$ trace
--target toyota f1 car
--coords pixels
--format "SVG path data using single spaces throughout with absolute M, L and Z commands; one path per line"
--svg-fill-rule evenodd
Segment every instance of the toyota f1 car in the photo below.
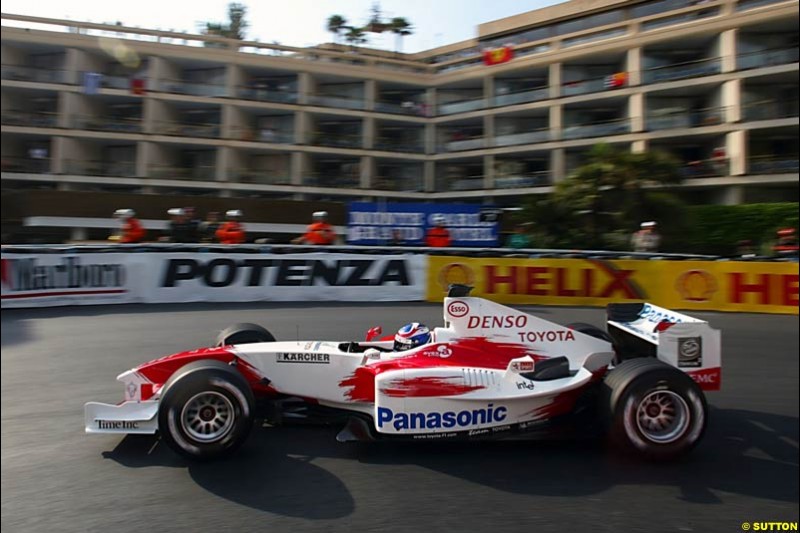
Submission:
M 85 405 L 86 433 L 158 434 L 176 452 L 195 459 L 209 459 L 230 453 L 245 441 L 257 417 L 273 425 L 295 421 L 341 423 L 340 441 L 374 440 L 543 438 L 571 430 L 579 435 L 600 429 L 619 445 L 654 459 L 668 459 L 688 452 L 701 440 L 707 421 L 707 406 L 703 391 L 719 389 L 721 376 L 720 333 L 706 322 L 649 304 L 613 304 L 608 307 L 608 331 L 581 323 L 563 326 L 469 294 L 469 287 L 453 286 L 444 301 L 444 326 L 433 329 L 431 342 L 407 351 L 393 351 L 392 337 L 375 341 L 379 328 L 371 329 L 365 342 L 276 341 L 269 331 L 255 324 L 237 324 L 221 332 L 215 346 L 183 352 L 145 363 L 118 376 L 124 387 L 124 401 L 116 405 L 90 402 Z

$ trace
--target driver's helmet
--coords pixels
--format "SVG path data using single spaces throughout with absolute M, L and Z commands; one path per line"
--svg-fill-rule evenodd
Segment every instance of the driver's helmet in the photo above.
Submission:
M 431 339 L 431 334 L 429 328 L 423 324 L 414 322 L 406 325 L 399 329 L 395 336 L 394 347 L 394 351 L 405 351 L 428 343 Z

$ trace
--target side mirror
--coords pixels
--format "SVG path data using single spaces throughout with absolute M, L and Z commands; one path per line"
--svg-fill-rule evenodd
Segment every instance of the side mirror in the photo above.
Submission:
M 366 332 L 365 341 L 367 341 L 368 342 L 372 340 L 376 337 L 382 334 L 382 329 L 380 326 L 376 326 L 371 328 Z

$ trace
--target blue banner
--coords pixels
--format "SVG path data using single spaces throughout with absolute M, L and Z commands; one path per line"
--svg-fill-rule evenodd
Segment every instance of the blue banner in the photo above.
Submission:
M 452 238 L 452 246 L 475 247 L 489 247 L 496 246 L 498 242 L 498 222 L 480 222 L 482 206 L 466 204 L 432 204 L 351 202 L 348 207 L 347 243 L 358 245 L 386 245 L 391 244 L 411 246 L 425 246 L 425 234 L 433 224 L 434 217 L 440 215 L 444 217 L 446 226 Z

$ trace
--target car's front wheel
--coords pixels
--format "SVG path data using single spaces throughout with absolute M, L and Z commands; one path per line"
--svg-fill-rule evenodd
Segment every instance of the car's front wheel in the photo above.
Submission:
M 165 390 L 160 401 L 159 418 L 159 430 L 164 441 L 178 453 L 190 458 L 203 460 L 217 458 L 231 453 L 245 441 L 252 427 L 254 399 L 250 386 L 237 370 L 226 364 L 215 360 L 207 360 L 191 363 L 178 370 L 164 386 Z
M 703 434 L 707 423 L 707 405 L 704 395 L 696 383 L 686 374 L 660 361 L 650 358 L 640 358 L 625 361 L 611 371 L 604 382 L 604 400 L 607 411 L 608 431 L 613 442 L 622 447 L 634 450 L 651 459 L 662 460 L 670 459 L 686 453 L 696 446 Z

